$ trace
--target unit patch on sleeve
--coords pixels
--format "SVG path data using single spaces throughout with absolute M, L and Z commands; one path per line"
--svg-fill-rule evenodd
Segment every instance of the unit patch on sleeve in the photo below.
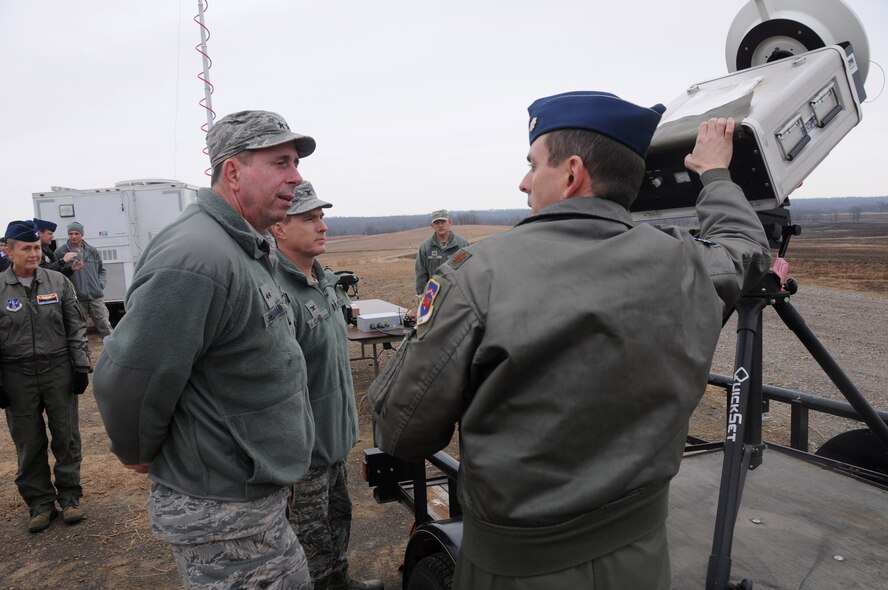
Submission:
M 59 298 L 57 293 L 51 293 L 47 294 L 37 294 L 37 301 L 38 305 L 55 304 L 59 302 Z
M 434 320 L 437 315 L 445 297 L 451 286 L 451 284 L 445 277 L 437 276 L 428 282 L 417 315 L 417 337 L 421 338 L 431 327 Z
M 422 325 L 430 320 L 434 307 L 434 301 L 440 289 L 440 284 L 438 279 L 430 279 L 426 285 L 426 289 L 420 304 L 417 315 L 417 326 Z

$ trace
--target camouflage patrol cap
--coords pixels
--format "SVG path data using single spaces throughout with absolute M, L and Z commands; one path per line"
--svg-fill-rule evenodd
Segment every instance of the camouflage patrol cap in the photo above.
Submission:
M 316 141 L 311 137 L 292 132 L 284 119 L 276 113 L 266 111 L 248 110 L 226 115 L 212 126 L 206 137 L 208 151 L 213 169 L 222 161 L 246 150 L 254 150 L 272 147 L 293 141 L 300 159 L 306 157 L 315 151 Z
M 432 223 L 439 220 L 443 220 L 447 221 L 450 220 L 449 212 L 444 209 L 440 210 L 437 210 L 431 213 L 430 217 Z
M 295 215 L 308 212 L 318 208 L 329 208 L 333 205 L 319 199 L 311 183 L 307 181 L 304 181 L 296 187 L 294 199 L 287 213 L 289 215 Z

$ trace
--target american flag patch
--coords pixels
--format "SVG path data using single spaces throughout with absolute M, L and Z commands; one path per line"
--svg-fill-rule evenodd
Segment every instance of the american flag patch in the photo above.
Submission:
M 47 294 L 37 294 L 37 301 L 38 305 L 54 304 L 59 302 L 59 296 L 55 293 L 51 293 Z

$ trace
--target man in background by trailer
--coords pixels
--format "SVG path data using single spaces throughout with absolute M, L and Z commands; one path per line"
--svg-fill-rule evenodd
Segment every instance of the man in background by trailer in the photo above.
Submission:
M 633 222 L 628 210 L 644 178 L 646 152 L 664 107 L 643 108 L 602 92 L 575 92 L 539 99 L 529 107 L 529 171 L 520 184 L 533 213 L 516 227 L 455 254 L 430 281 L 418 313 L 417 329 L 369 389 L 379 442 L 385 452 L 412 460 L 426 457 L 446 446 L 460 422 L 459 494 L 464 521 L 454 589 L 547 590 L 558 588 L 669 589 L 671 576 L 665 526 L 669 484 L 680 464 L 690 416 L 703 393 L 723 319 L 742 291 L 754 285 L 769 270 L 769 245 L 760 221 L 727 170 L 732 154 L 733 120 L 713 119 L 701 125 L 694 152 L 684 160 L 688 169 L 700 175 L 703 187 L 697 202 L 700 233 Z
M 77 221 L 67 224 L 68 241 L 56 250 L 55 257 L 57 261 L 67 261 L 69 254 L 74 253 L 73 263 L 79 267 L 70 277 L 77 294 L 78 303 L 83 311 L 84 316 L 91 318 L 94 327 L 103 338 L 111 334 L 111 327 L 109 319 L 109 313 L 104 301 L 104 289 L 106 285 L 106 271 L 103 264 L 100 253 L 83 239 L 84 226 Z

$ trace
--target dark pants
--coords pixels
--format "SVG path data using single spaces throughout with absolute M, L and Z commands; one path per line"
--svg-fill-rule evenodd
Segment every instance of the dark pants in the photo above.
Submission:
M 611 553 L 589 562 L 557 572 L 529 577 L 509 577 L 496 575 L 485 571 L 466 559 L 462 553 L 458 558 L 452 586 L 454 590 L 550 590 L 554 589 L 591 590 L 622 590 L 626 589 L 669 590 L 671 576 L 665 524 L 647 535 Z
M 5 410 L 8 427 L 17 451 L 18 470 L 15 482 L 32 515 L 51 509 L 57 499 L 62 507 L 78 503 L 82 493 L 80 481 L 81 447 L 77 396 L 71 392 L 72 369 L 69 362 L 65 362 L 40 375 L 28 375 L 3 367 L 2 382 L 9 398 L 9 407 Z M 54 475 L 55 487 L 52 482 L 48 460 L 48 446 L 55 457 Z M 48 442 L 44 412 L 47 419 L 52 442 Z

